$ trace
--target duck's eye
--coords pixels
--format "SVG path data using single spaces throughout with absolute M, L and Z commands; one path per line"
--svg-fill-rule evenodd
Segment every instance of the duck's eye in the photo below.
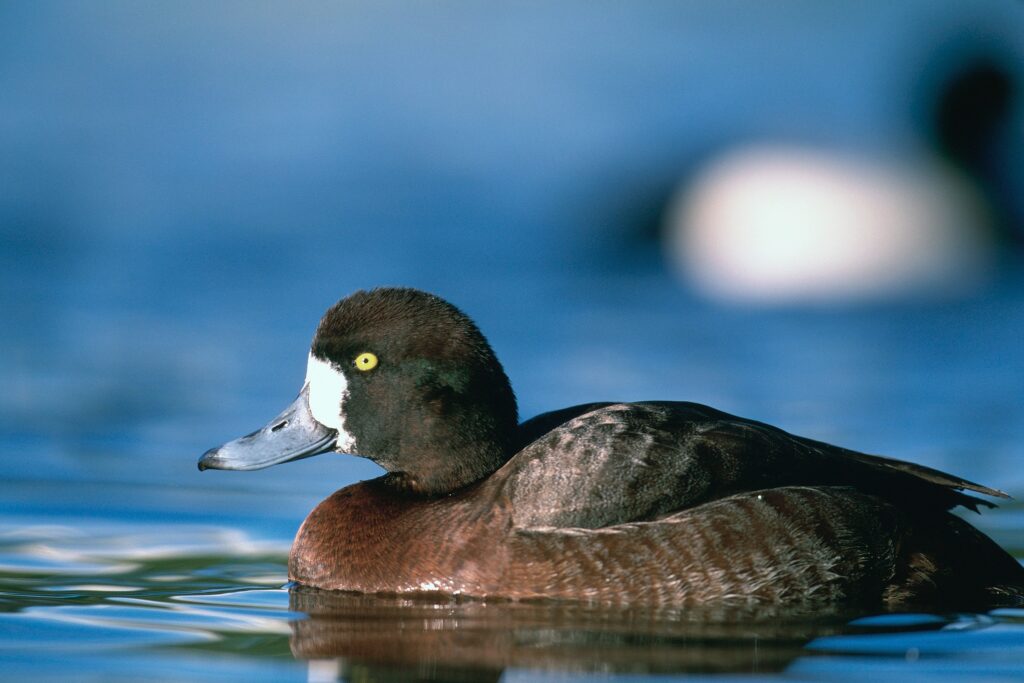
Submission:
M 354 363 L 357 369 L 365 372 L 374 369 L 378 364 L 378 359 L 375 354 L 368 352 L 363 352 L 356 357 Z

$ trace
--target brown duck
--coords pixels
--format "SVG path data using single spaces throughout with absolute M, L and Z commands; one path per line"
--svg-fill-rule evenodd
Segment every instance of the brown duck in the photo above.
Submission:
M 607 604 L 658 605 L 842 605 L 983 607 L 1000 604 L 1024 604 L 1024 567 L 987 537 L 948 510 L 990 504 L 961 491 L 1006 498 L 1004 493 L 919 465 L 843 449 L 689 402 L 593 403 L 542 414 L 520 425 L 513 391 L 499 361 L 474 323 L 451 304 L 422 291 L 390 288 L 356 292 L 327 310 L 312 341 L 305 384 L 293 404 L 261 430 L 206 452 L 199 461 L 200 469 L 257 469 L 333 450 L 370 458 L 389 474 L 341 489 L 319 504 L 300 527 L 290 554 L 289 577 L 312 587 L 372 593 L 434 592 L 504 599 L 556 598 Z

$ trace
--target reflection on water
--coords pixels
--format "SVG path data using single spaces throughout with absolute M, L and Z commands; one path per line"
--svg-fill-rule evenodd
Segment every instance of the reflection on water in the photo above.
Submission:
M 279 586 L 286 580 L 283 564 L 287 549 L 281 545 L 253 540 L 239 530 L 183 525 L 133 525 L 126 522 L 67 526 L 55 525 L 0 528 L 0 610 L 13 611 L 27 606 L 97 604 L 109 601 L 113 595 L 152 599 L 169 599 L 180 594 L 198 594 L 235 587 Z
M 553 602 L 523 603 L 460 601 L 441 597 L 416 599 L 357 595 L 294 587 L 290 594 L 291 609 L 309 616 L 292 622 L 291 650 L 296 657 L 309 661 L 311 677 L 320 680 L 495 680 L 510 673 L 528 673 L 530 678 L 562 678 L 567 674 L 753 674 L 812 672 L 818 677 L 857 676 L 861 659 L 874 658 L 874 668 L 882 674 L 891 673 L 910 660 L 956 658 L 971 675 L 1019 672 L 1019 658 L 1024 652 L 1024 610 L 1003 610 L 993 615 L 963 615 L 891 614 L 853 619 L 849 613 L 811 614 L 765 610 L 657 610 L 610 608 Z M 975 661 L 974 655 L 999 651 L 997 656 Z
M 677 610 L 626 609 L 553 602 L 523 603 L 465 601 L 423 598 L 418 599 L 358 595 L 295 587 L 290 592 L 291 609 L 310 615 L 308 619 L 292 622 L 291 650 L 296 657 L 312 660 L 339 658 L 342 674 L 358 667 L 386 670 L 432 670 L 493 675 L 495 679 L 505 668 L 575 671 L 666 673 L 671 672 L 728 672 L 779 671 L 797 657 L 812 638 L 844 632 L 849 614 L 782 614 L 769 611 Z

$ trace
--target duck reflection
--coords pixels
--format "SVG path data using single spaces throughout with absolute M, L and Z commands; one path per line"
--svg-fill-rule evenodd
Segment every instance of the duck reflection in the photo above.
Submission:
M 443 596 L 388 597 L 327 591 L 298 586 L 290 590 L 290 609 L 308 616 L 291 622 L 291 652 L 298 658 L 311 660 L 311 680 L 496 680 L 508 668 L 581 672 L 659 673 L 680 672 L 778 672 L 804 652 L 804 644 L 817 637 L 849 632 L 850 612 L 811 613 L 773 609 L 685 609 L 615 608 L 552 601 L 531 603 L 467 601 Z

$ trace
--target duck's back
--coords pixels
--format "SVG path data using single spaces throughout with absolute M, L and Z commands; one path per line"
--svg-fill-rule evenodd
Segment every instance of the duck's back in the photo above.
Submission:
M 539 593 L 614 602 L 676 603 L 718 601 L 876 601 L 895 605 L 922 603 L 975 604 L 1018 601 L 1024 593 L 1024 568 L 989 539 L 946 510 L 958 504 L 974 507 L 983 502 L 959 492 L 964 489 L 992 495 L 1006 495 L 932 469 L 830 446 L 695 404 L 661 402 L 637 404 L 592 404 L 545 415 L 522 425 L 526 440 L 541 434 L 495 475 L 489 485 L 500 488 L 512 517 L 517 559 L 509 585 L 535 587 Z

